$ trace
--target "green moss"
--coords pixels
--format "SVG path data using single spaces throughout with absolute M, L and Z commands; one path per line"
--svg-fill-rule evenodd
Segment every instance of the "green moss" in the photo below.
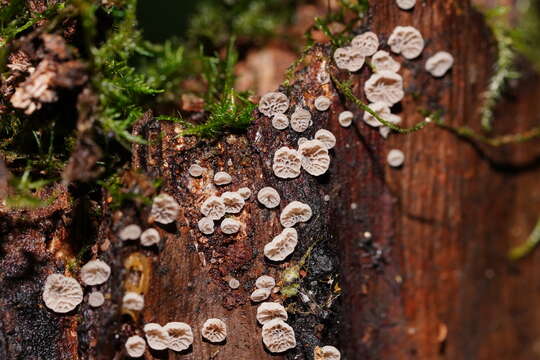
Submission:
M 48 184 L 52 182 L 51 180 L 32 180 L 30 177 L 30 170 L 28 167 L 21 177 L 13 177 L 10 181 L 10 189 L 12 192 L 6 199 L 6 205 L 11 208 L 33 209 L 49 205 L 56 199 L 52 196 L 46 199 L 42 199 L 36 196 L 35 195 L 35 191 L 42 189 Z

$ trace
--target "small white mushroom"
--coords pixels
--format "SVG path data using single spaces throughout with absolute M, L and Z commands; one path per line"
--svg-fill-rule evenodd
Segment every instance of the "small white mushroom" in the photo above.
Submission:
M 411 60 L 417 57 L 422 53 L 424 46 L 424 41 L 420 32 L 416 28 L 409 26 L 397 26 L 393 31 L 391 35 L 388 40 L 388 44 L 390 47 L 392 52 L 403 55 L 407 59 Z
M 239 280 L 235 278 L 231 278 L 228 282 L 229 287 L 232 289 L 238 289 L 240 285 L 240 284 Z
M 454 60 L 453 56 L 450 53 L 443 51 L 438 52 L 427 60 L 425 65 L 425 69 L 429 72 L 435 77 L 441 77 L 445 75 L 449 69 L 453 66 Z
M 282 114 L 286 112 L 289 106 L 289 100 L 285 94 L 278 92 L 271 92 L 262 96 L 259 103 L 259 111 L 266 116 L 271 117 L 276 114 Z
M 289 125 L 289 121 L 288 117 L 284 114 L 275 114 L 272 118 L 272 125 L 275 129 L 279 130 L 283 130 L 287 128 Z
M 388 153 L 387 158 L 387 163 L 392 167 L 399 167 L 403 165 L 405 158 L 404 154 L 401 150 L 395 149 L 393 149 Z
M 324 96 L 320 96 L 315 99 L 314 104 L 315 108 L 320 111 L 324 111 L 328 110 L 331 105 L 331 101 L 328 97 Z
M 392 106 L 402 100 L 404 96 L 403 85 L 403 79 L 399 74 L 387 71 L 381 71 L 373 74 L 366 82 L 364 86 L 365 94 L 369 101 L 374 102 L 381 102 L 385 103 L 389 106 Z
M 216 318 L 212 318 L 205 321 L 202 327 L 201 332 L 202 336 L 209 341 L 213 343 L 218 343 L 222 342 L 226 339 L 227 333 L 227 329 L 226 324 L 221 320 Z
M 293 130 L 300 133 L 305 131 L 310 126 L 311 122 L 311 115 L 309 111 L 300 107 L 296 107 L 296 108 L 290 119 L 290 125 Z
M 280 303 L 274 302 L 264 302 L 258 306 L 256 318 L 258 322 L 262 325 L 272 320 L 277 319 L 284 321 L 288 320 L 288 314 L 284 307 Z
M 252 191 L 247 187 L 242 187 L 236 192 L 241 195 L 244 200 L 246 200 L 250 198 L 252 194 Z
M 341 127 L 349 127 L 352 123 L 353 117 L 354 119 L 354 114 L 350 111 L 344 111 L 339 114 L 338 121 Z
M 268 288 L 259 288 L 254 290 L 250 296 L 250 299 L 254 302 L 260 302 L 266 300 L 270 295 L 272 290 Z
M 275 285 L 275 279 L 271 276 L 266 275 L 262 275 L 256 279 L 255 286 L 260 289 L 271 289 L 276 286 Z
M 330 159 L 326 145 L 319 140 L 315 139 L 313 140 L 309 140 L 303 143 L 299 146 L 298 151 L 301 157 L 301 164 L 303 169 L 310 174 L 314 176 L 319 176 L 323 174 L 328 170 L 330 163 Z
M 322 85 L 330 83 L 330 76 L 327 71 L 323 68 L 321 68 L 318 73 L 317 76 L 317 81 Z
M 225 234 L 233 234 L 237 233 L 240 229 L 242 223 L 239 221 L 235 219 L 229 218 L 225 218 L 221 223 L 220 227 L 222 232 Z
M 292 253 L 293 253 L 298 242 L 298 236 L 297 231 L 293 228 L 285 228 L 279 235 L 275 236 L 271 242 L 267 243 L 264 247 L 264 255 L 269 259 L 273 261 L 282 261 L 286 258 Z
M 159 324 L 155 323 L 146 323 L 143 328 L 147 342 L 150 348 L 157 350 L 163 350 L 167 348 L 169 344 L 169 334 L 167 330 Z
M 320 347 L 316 346 L 314 350 L 314 360 L 339 360 L 341 359 L 341 355 L 338 349 L 332 346 L 328 346 Z
M 125 344 L 125 348 L 128 355 L 129 356 L 135 358 L 143 356 L 144 353 L 146 349 L 146 343 L 144 339 L 141 337 L 136 335 L 128 338 Z
M 390 109 L 386 103 L 380 102 L 375 102 L 377 103 L 372 103 L 367 106 L 380 117 L 386 120 L 390 113 Z M 364 122 L 373 127 L 379 127 L 383 124 L 378 120 L 369 112 L 365 111 L 363 117 Z
M 332 149 L 336 144 L 336 139 L 333 133 L 325 129 L 321 129 L 316 132 L 314 137 L 315 139 L 320 141 L 325 145 L 327 149 Z
M 305 222 L 309 221 L 312 215 L 312 211 L 309 205 L 306 204 L 299 201 L 293 201 L 286 206 L 282 211 L 280 217 L 280 221 L 282 225 L 287 228 L 293 227 L 295 225 L 300 222 Z
M 105 299 L 103 293 L 99 291 L 93 291 L 89 294 L 88 299 L 88 304 L 92 307 L 99 307 L 104 304 Z
M 192 164 L 189 168 L 188 170 L 189 174 L 193 177 L 199 177 L 203 174 L 205 169 L 197 164 Z
M 141 311 L 144 307 L 144 299 L 143 295 L 133 292 L 126 292 L 123 297 L 122 301 L 122 305 L 124 309 L 135 311 Z
M 167 224 L 171 223 L 175 221 L 177 216 L 180 209 L 179 205 L 173 197 L 167 194 L 163 193 L 154 198 L 150 216 L 153 219 L 157 222 L 163 224 Z
M 273 160 L 273 171 L 276 176 L 280 178 L 287 179 L 299 177 L 302 164 L 301 156 L 296 150 L 285 147 L 281 147 L 275 152 Z
M 385 120 L 389 121 L 391 123 L 396 125 L 400 123 L 401 123 L 401 117 L 397 115 L 393 114 L 390 114 L 385 117 Z M 391 132 L 391 128 L 387 126 L 382 126 L 378 129 L 382 137 L 386 139 L 390 133 Z
M 240 212 L 243 208 L 245 203 L 244 198 L 237 192 L 226 192 L 221 195 L 221 198 L 225 207 L 225 212 L 227 213 L 231 213 L 235 214 Z
M 123 228 L 118 234 L 121 240 L 135 240 L 139 238 L 141 234 L 141 227 L 135 224 L 130 224 Z
M 261 189 L 260 189 L 257 195 L 257 198 L 259 202 L 263 205 L 268 208 L 273 208 L 277 207 L 280 203 L 281 199 L 279 194 L 274 188 L 270 187 L 265 187 Z
M 226 185 L 232 182 L 232 178 L 227 172 L 219 171 L 221 172 L 217 172 L 214 176 L 214 182 L 215 184 L 220 186 L 222 185 Z
M 169 322 L 163 327 L 168 334 L 168 342 L 167 347 L 172 350 L 177 352 L 185 350 L 189 348 L 192 344 L 194 339 L 193 334 L 191 327 L 187 324 L 182 322 Z
M 299 137 L 297 141 L 297 144 L 298 146 L 302 144 L 303 142 L 308 141 L 308 139 L 304 137 Z
M 371 64 L 376 72 L 383 71 L 398 72 L 401 66 L 400 63 L 393 59 L 388 52 L 383 50 L 378 50 L 373 56 L 371 60 Z
M 412 9 L 415 5 L 416 4 L 416 0 L 396 0 L 396 3 L 399 8 L 403 10 L 408 10 Z
M 202 217 L 198 222 L 198 227 L 201 232 L 206 235 L 211 235 L 214 231 L 214 221 L 209 217 Z
M 263 343 L 270 352 L 276 353 L 280 353 L 288 350 L 296 346 L 296 342 L 294 330 L 287 324 L 282 320 L 277 319 L 270 321 L 263 325 L 262 332 Z
M 60 274 L 52 274 L 47 277 L 44 286 L 42 296 L 44 302 L 47 307 L 53 311 L 59 313 L 66 313 L 74 309 L 77 305 L 81 303 L 83 299 L 83 290 L 79 283 L 73 278 L 64 276 Z
M 353 38 L 351 42 L 351 46 L 358 49 L 363 56 L 370 56 L 376 53 L 376 52 L 379 47 L 379 41 L 377 35 L 374 33 L 369 31 L 362 34 L 358 35 Z
M 363 56 L 361 50 L 355 47 L 349 46 L 350 47 L 337 48 L 334 53 L 334 59 L 336 64 L 339 69 L 347 70 L 351 72 L 355 72 L 361 69 L 365 61 L 365 56 Z
M 86 285 L 90 285 L 90 286 L 102 284 L 107 281 L 111 273 L 111 267 L 104 262 L 100 260 L 91 260 L 82 267 L 80 271 L 80 277 L 82 282 Z
M 151 246 L 159 243 L 160 241 L 160 235 L 158 231 L 154 228 L 147 228 L 141 235 L 140 239 L 141 245 L 146 246 Z
M 225 206 L 221 197 L 211 196 L 203 202 L 200 209 L 201 213 L 207 217 L 213 220 L 218 220 L 222 218 L 226 213 Z

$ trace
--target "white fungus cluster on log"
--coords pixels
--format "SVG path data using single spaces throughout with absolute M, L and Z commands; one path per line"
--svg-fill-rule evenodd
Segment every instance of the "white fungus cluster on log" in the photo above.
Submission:
M 383 71 L 398 72 L 401 67 L 400 63 L 395 60 L 388 52 L 383 50 L 379 50 L 372 56 L 371 63 L 374 68 L 375 72 Z
M 134 358 L 141 357 L 142 357 L 146 349 L 146 343 L 144 339 L 141 337 L 136 335 L 128 338 L 125 344 L 125 348 L 128 355 L 129 356 Z
M 252 293 L 250 297 L 252 301 L 256 302 L 260 302 L 266 300 L 270 295 L 272 291 L 275 286 L 275 279 L 272 277 L 267 275 L 263 275 L 256 279 L 255 285 L 256 289 Z
M 301 133 L 308 129 L 311 124 L 311 113 L 305 109 L 297 106 L 295 110 L 291 116 L 290 121 L 290 125 L 292 129 L 296 132 Z
M 433 55 L 426 61 L 425 68 L 429 73 L 435 77 L 440 77 L 444 76 L 453 65 L 454 61 L 453 56 L 449 53 L 444 51 L 440 51 Z
M 107 281 L 111 273 L 111 268 L 104 262 L 100 260 L 91 260 L 82 267 L 80 271 L 80 276 L 81 280 L 84 284 L 89 286 L 98 285 L 102 284 Z
M 320 347 L 316 346 L 314 350 L 314 360 L 339 360 L 341 359 L 341 355 L 338 349 L 333 346 L 331 346 L 327 345 L 327 346 Z
M 285 94 L 278 92 L 270 92 L 261 97 L 258 108 L 261 113 L 268 117 L 271 117 L 277 114 L 282 114 L 286 112 L 289 106 L 289 100 Z
M 122 300 L 122 307 L 125 309 L 133 311 L 142 311 L 144 307 L 144 296 L 135 292 L 126 292 L 123 297 Z
M 220 186 L 229 184 L 232 182 L 232 178 L 231 175 L 226 172 L 220 171 L 221 172 L 217 172 L 214 176 L 214 182 L 215 184 Z
M 262 334 L 263 342 L 266 347 L 270 352 L 277 353 L 281 353 L 293 348 L 296 346 L 296 342 L 295 335 L 294 331 L 291 326 L 286 323 L 280 319 L 275 319 L 264 323 L 262 330 Z
M 274 188 L 270 187 L 265 187 L 261 189 L 260 189 L 257 195 L 257 198 L 259 202 L 267 208 L 271 209 L 276 207 L 279 206 L 281 199 L 279 194 Z
M 396 0 L 396 3 L 400 9 L 404 10 L 408 10 L 413 9 L 416 3 L 416 0 Z
M 226 339 L 227 335 L 227 329 L 226 325 L 222 320 L 215 318 L 210 319 L 206 320 L 202 327 L 201 331 L 202 337 L 213 343 L 218 343 L 222 342 Z
M 400 150 L 396 149 L 392 149 L 388 154 L 387 156 L 387 160 L 388 164 L 392 167 L 399 167 L 403 165 L 405 158 L 404 153 Z
M 424 48 L 424 41 L 420 32 L 415 28 L 411 26 L 397 26 L 393 31 L 388 40 L 388 44 L 390 47 L 392 52 L 403 55 L 407 59 L 409 60 L 417 58 L 422 52 Z
M 173 197 L 167 194 L 163 193 L 154 198 L 150 214 L 150 218 L 159 223 L 164 224 L 169 224 L 175 221 L 177 216 L 180 209 L 179 205 Z
M 312 211 L 310 206 L 306 204 L 299 201 L 291 201 L 282 211 L 280 217 L 280 221 L 283 227 L 288 228 L 295 226 L 298 222 L 305 222 L 309 221 L 312 215 Z
M 44 302 L 47 307 L 53 311 L 59 313 L 66 313 L 72 310 L 83 301 L 83 290 L 79 283 L 73 278 L 65 276 L 61 274 L 52 274 L 47 277 L 44 286 L 42 296 Z
M 267 258 L 273 261 L 281 261 L 288 257 L 289 255 L 293 253 L 295 249 L 298 242 L 298 235 L 297 231 L 293 228 L 285 228 L 280 234 L 274 237 L 272 241 L 266 244 L 264 248 L 264 253 Z
M 296 150 L 286 147 L 281 147 L 274 153 L 273 164 L 273 171 L 276 176 L 283 179 L 290 179 L 298 177 L 300 174 L 302 163 L 300 154 Z

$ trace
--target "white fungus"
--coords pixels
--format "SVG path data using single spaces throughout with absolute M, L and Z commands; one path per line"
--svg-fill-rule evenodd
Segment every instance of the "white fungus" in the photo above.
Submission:
M 128 338 L 125 344 L 125 348 L 128 355 L 129 356 L 135 358 L 143 356 L 144 353 L 146 348 L 146 343 L 144 339 L 141 337 L 136 335 Z
M 280 303 L 274 302 L 264 302 L 258 306 L 256 318 L 258 322 L 262 325 L 272 320 L 277 319 L 284 321 L 288 320 L 288 314 L 284 307 Z
M 260 302 L 266 300 L 270 295 L 272 290 L 268 288 L 259 288 L 254 290 L 250 296 L 250 299 L 254 302 Z
M 288 117 L 284 114 L 275 114 L 272 118 L 272 125 L 275 129 L 279 130 L 283 130 L 287 128 L 289 125 L 289 121 Z
M 182 322 L 169 322 L 163 327 L 168 334 L 168 343 L 167 347 L 172 350 L 177 352 L 185 350 L 189 348 L 192 344 L 194 339 L 193 334 L 191 327 L 187 324 Z
M 141 245 L 146 246 L 151 246 L 159 243 L 160 241 L 160 235 L 158 231 L 154 228 L 147 228 L 141 235 L 140 239 Z
M 390 113 L 390 109 L 386 103 L 380 102 L 376 102 L 368 105 L 368 107 L 380 117 L 386 120 L 386 119 Z M 383 124 L 378 120 L 372 114 L 365 110 L 363 117 L 364 122 L 373 127 L 379 127 Z
M 83 290 L 79 283 L 73 278 L 64 276 L 60 274 L 52 274 L 47 277 L 44 285 L 42 297 L 45 304 L 48 308 L 58 313 L 66 313 L 74 309 L 77 305 L 81 303 L 83 299 Z
M 302 144 L 303 142 L 308 141 L 308 139 L 304 137 L 299 137 L 297 141 L 298 146 Z
M 157 222 L 163 224 L 167 224 L 171 223 L 175 221 L 177 216 L 180 209 L 179 205 L 173 197 L 167 194 L 163 193 L 154 198 L 150 216 L 153 219 Z
M 282 320 L 278 319 L 275 319 L 264 324 L 262 330 L 262 336 L 264 344 L 268 350 L 274 353 L 280 353 L 288 350 L 296 346 L 296 341 L 294 331 L 291 327 Z
M 299 146 L 298 151 L 301 157 L 301 165 L 304 170 L 310 174 L 314 176 L 319 176 L 323 174 L 328 170 L 330 163 L 330 159 L 327 148 L 324 143 L 319 140 L 315 139 L 313 140 L 309 140 L 303 143 Z
M 135 224 L 130 224 L 123 228 L 118 234 L 121 240 L 135 240 L 139 238 L 141 234 L 141 227 Z
M 144 307 L 144 299 L 143 295 L 133 292 L 126 292 L 123 297 L 122 302 L 122 307 L 128 310 L 137 311 L 141 311 Z
M 264 255 L 269 259 L 273 261 L 282 261 L 290 255 L 294 251 L 296 246 L 298 242 L 298 235 L 297 231 L 293 228 L 285 228 L 279 235 L 275 236 L 271 242 L 267 243 L 264 247 Z
M 337 48 L 334 53 L 334 59 L 338 68 L 340 69 L 347 70 L 351 72 L 355 72 L 361 69 L 365 61 L 365 56 L 362 55 L 362 51 L 356 47 L 348 46 L 350 47 Z
M 339 360 L 341 359 L 341 355 L 338 349 L 332 346 L 326 346 L 320 347 L 316 346 L 314 350 L 314 360 Z
M 87 263 L 81 268 L 80 273 L 80 277 L 82 282 L 86 285 L 90 285 L 90 286 L 102 284 L 107 281 L 111 273 L 111 269 L 109 265 L 102 261 L 98 259 L 99 260 L 92 260 Z
M 404 96 L 403 85 L 403 79 L 399 74 L 387 71 L 381 71 L 373 74 L 366 82 L 364 86 L 365 94 L 369 101 L 374 102 L 381 102 L 385 103 L 389 106 L 392 106 L 402 100 Z
M 255 286 L 259 289 L 272 289 L 275 285 L 275 279 L 271 276 L 266 275 L 262 275 L 256 279 Z
M 238 194 L 240 194 L 244 200 L 246 200 L 250 198 L 252 194 L 252 191 L 247 187 L 243 187 L 237 190 Z
M 323 68 L 321 68 L 318 73 L 317 75 L 317 79 L 320 84 L 322 85 L 330 83 L 330 76 L 327 71 Z
M 150 348 L 157 350 L 163 350 L 167 348 L 169 344 L 169 334 L 167 330 L 159 324 L 155 323 L 146 323 L 143 328 L 147 342 Z
M 338 121 L 341 127 L 349 127 L 352 123 L 353 117 L 354 119 L 354 114 L 350 111 L 344 111 L 339 114 Z
M 397 26 L 393 31 L 391 35 L 388 40 L 388 44 L 390 47 L 392 52 L 403 55 L 407 59 L 411 60 L 417 57 L 422 53 L 424 46 L 424 41 L 420 32 L 416 28 L 409 26 Z
M 221 172 L 217 172 L 214 176 L 214 183 L 217 185 L 226 185 L 232 182 L 232 178 L 227 172 L 219 171 Z
M 320 111 L 324 111 L 328 110 L 331 104 L 331 100 L 328 97 L 324 96 L 320 96 L 315 99 L 314 104 L 315 108 Z
M 311 122 L 311 115 L 309 111 L 300 107 L 296 107 L 296 108 L 290 119 L 290 125 L 293 130 L 300 133 L 305 131 L 310 126 Z
M 222 342 L 226 339 L 227 335 L 227 329 L 226 324 L 221 320 L 216 318 L 212 318 L 205 321 L 202 327 L 201 332 L 202 336 L 209 341 L 213 343 L 218 343 Z
M 387 158 L 387 163 L 392 167 L 400 167 L 404 162 L 405 158 L 404 154 L 401 150 L 395 149 L 393 149 L 388 153 Z
M 235 214 L 240 212 L 243 208 L 245 203 L 244 198 L 237 192 L 226 192 L 221 195 L 221 198 L 225 207 L 225 212 L 227 213 L 231 213 Z
M 188 170 L 189 174 L 193 177 L 199 177 L 203 174 L 205 169 L 200 166 L 197 164 L 192 164 L 189 168 Z
M 379 41 L 377 36 L 375 33 L 368 31 L 353 38 L 351 42 L 351 46 L 358 49 L 363 56 L 371 56 L 376 53 L 379 47 Z
M 401 67 L 400 63 L 393 59 L 391 55 L 387 51 L 381 50 L 375 53 L 372 58 L 371 61 L 372 66 L 374 67 L 376 72 L 383 71 L 398 72 Z
M 395 125 L 401 123 L 401 117 L 397 115 L 393 114 L 388 114 L 384 119 L 391 123 Z M 390 133 L 391 132 L 391 128 L 387 126 L 380 126 L 379 131 L 381 136 L 386 139 Z
M 412 9 L 415 5 L 416 4 L 416 0 L 396 0 L 396 3 L 399 8 L 403 10 L 408 10 Z
M 299 176 L 302 164 L 301 156 L 296 150 L 285 147 L 281 147 L 275 152 L 273 160 L 273 171 L 276 176 L 284 179 L 295 178 Z
M 235 219 L 229 218 L 225 218 L 221 223 L 220 227 L 222 232 L 226 234 L 234 234 L 238 232 L 239 231 L 241 226 L 241 222 Z
M 239 280 L 235 278 L 231 278 L 228 282 L 229 287 L 232 289 L 238 289 L 240 285 L 240 284 Z
M 425 65 L 425 69 L 429 72 L 435 77 L 441 77 L 445 75 L 449 69 L 453 66 L 454 60 L 453 56 L 450 53 L 443 51 L 438 52 L 427 60 Z
M 198 222 L 198 227 L 201 232 L 206 235 L 211 235 L 214 231 L 214 221 L 209 217 L 202 217 Z
M 315 133 L 314 137 L 315 139 L 320 141 L 325 145 L 327 149 L 332 149 L 336 144 L 336 139 L 333 133 L 328 130 L 324 129 L 320 129 Z
M 225 214 L 226 210 L 225 211 L 225 206 L 221 197 L 211 196 L 203 202 L 200 209 L 201 213 L 207 217 L 213 220 L 218 220 L 222 218 Z
M 103 293 L 99 291 L 92 291 L 88 296 L 88 304 L 92 307 L 99 307 L 104 304 L 105 299 Z
M 282 114 L 286 112 L 289 106 L 289 100 L 285 94 L 278 92 L 271 92 L 262 96 L 259 103 L 259 111 L 266 116 L 271 117 L 276 114 Z
M 295 225 L 300 222 L 308 222 L 312 215 L 312 211 L 309 205 L 306 204 L 299 201 L 293 201 L 286 206 L 282 211 L 280 217 L 280 221 L 282 225 L 287 228 L 293 227 Z
M 257 198 L 259 202 L 267 208 L 273 208 L 277 207 L 280 203 L 281 199 L 279 194 L 274 188 L 270 187 L 265 187 L 261 189 L 260 189 L 257 195 Z

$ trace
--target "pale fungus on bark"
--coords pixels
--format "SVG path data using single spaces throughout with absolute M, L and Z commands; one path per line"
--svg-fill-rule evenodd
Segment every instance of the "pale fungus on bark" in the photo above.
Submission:
M 298 151 L 301 157 L 301 164 L 303 169 L 310 174 L 314 176 L 319 176 L 324 174 L 328 170 L 330 163 L 330 157 L 328 153 L 328 150 L 324 143 L 319 140 L 315 139 L 313 140 L 309 140 L 303 143 L 299 146 Z
M 122 307 L 128 310 L 137 311 L 142 311 L 144 307 L 144 299 L 143 295 L 133 292 L 126 292 L 123 297 L 122 302 Z
M 241 226 L 241 222 L 235 219 L 229 218 L 225 218 L 221 223 L 220 227 L 222 232 L 225 234 L 234 234 L 238 232 L 240 230 Z
M 287 324 L 283 320 L 275 319 L 264 324 L 262 330 L 262 336 L 263 342 L 267 349 L 271 352 L 275 353 L 279 353 L 284 352 L 296 346 L 296 342 L 294 330 Z
M 319 347 L 315 347 L 314 352 L 314 360 L 339 360 L 341 359 L 341 355 L 338 349 L 332 346 L 327 346 Z
M 92 291 L 88 296 L 88 304 L 92 307 L 99 307 L 104 304 L 105 299 L 103 293 L 99 291 Z
M 80 275 L 81 281 L 86 285 L 90 285 L 90 286 L 102 284 L 107 281 L 111 273 L 111 269 L 109 265 L 102 261 L 98 259 L 96 260 L 92 260 L 87 263 L 82 267 L 81 266 Z
M 387 117 L 391 114 L 390 109 L 386 103 L 380 102 L 376 102 L 368 105 L 368 107 L 380 117 L 386 120 Z M 383 125 L 380 121 L 375 118 L 371 113 L 365 111 L 363 117 L 364 122 L 373 127 L 379 127 Z
M 146 323 L 143 328 L 147 342 L 150 348 L 157 350 L 164 350 L 168 348 L 169 342 L 169 335 L 168 330 L 156 323 Z
M 403 10 L 408 10 L 412 9 L 415 5 L 416 4 L 416 0 L 396 0 L 396 3 L 399 8 Z
M 212 234 L 214 231 L 214 221 L 209 217 L 202 217 L 198 222 L 198 228 L 203 234 L 208 235 Z
M 315 108 L 320 111 L 325 111 L 329 109 L 331 105 L 331 101 L 328 97 L 324 96 L 320 96 L 315 99 L 314 104 Z
M 280 217 L 280 221 L 282 225 L 287 228 L 291 228 L 300 222 L 306 222 L 310 220 L 312 216 L 312 210 L 310 206 L 306 204 L 299 201 L 293 201 L 286 206 L 282 211 Z
M 273 172 L 278 178 L 289 179 L 299 177 L 302 163 L 300 154 L 296 150 L 285 147 L 281 147 L 275 152 L 273 160 Z
M 188 349 L 192 345 L 194 338 L 193 333 L 191 328 L 188 324 L 181 322 L 169 322 L 163 327 L 168 334 L 168 342 L 167 347 L 172 350 L 179 352 Z
M 358 35 L 353 38 L 351 42 L 351 46 L 358 49 L 362 55 L 366 57 L 371 56 L 376 53 L 379 47 L 379 41 L 377 35 L 374 33 L 369 31 L 362 34 Z
M 392 52 L 403 55 L 407 59 L 411 60 L 417 58 L 422 52 L 424 48 L 424 41 L 420 32 L 416 28 L 409 26 L 397 26 L 393 31 L 391 35 L 388 40 L 388 44 L 390 47 Z
M 267 117 L 271 117 L 277 114 L 282 114 L 286 112 L 289 106 L 289 100 L 285 94 L 278 92 L 271 92 L 262 96 L 259 103 L 259 111 Z
M 404 154 L 401 150 L 395 149 L 393 149 L 388 153 L 387 158 L 387 163 L 392 167 L 399 167 L 403 165 L 405 158 Z
M 285 228 L 279 235 L 275 236 L 271 242 L 267 243 L 264 247 L 264 255 L 269 259 L 273 261 L 282 261 L 286 258 L 292 253 L 293 253 L 298 242 L 298 235 L 297 231 L 293 228 Z
M 369 101 L 374 103 L 379 102 L 385 103 L 389 106 L 392 106 L 402 100 L 404 96 L 403 85 L 403 79 L 399 74 L 388 71 L 381 71 L 373 74 L 365 83 L 364 88 L 365 94 Z
M 221 320 L 216 318 L 212 318 L 205 321 L 202 327 L 201 332 L 202 336 L 209 341 L 213 343 L 218 343 L 222 342 L 226 339 L 227 335 L 227 329 L 226 324 Z
M 309 111 L 297 106 L 294 112 L 291 116 L 290 121 L 290 125 L 293 131 L 301 133 L 305 131 L 310 126 L 311 122 L 311 115 Z
M 322 85 L 324 85 L 330 83 L 330 76 L 327 71 L 323 68 L 321 68 L 318 73 L 317 76 L 317 81 Z
M 177 216 L 180 209 L 179 205 L 173 197 L 167 194 L 163 193 L 153 198 L 153 204 L 151 209 L 150 218 L 161 224 L 169 224 L 175 221 Z
M 351 72 L 355 72 L 361 69 L 365 61 L 365 56 L 362 55 L 362 51 L 360 49 L 350 46 L 349 47 L 337 48 L 334 53 L 334 59 L 336 64 L 339 69 L 347 70 Z
M 426 61 L 425 68 L 432 76 L 436 77 L 440 77 L 444 76 L 453 65 L 454 61 L 453 56 L 449 53 L 444 51 L 440 51 L 433 55 Z
M 272 290 L 268 288 L 257 288 L 251 293 L 250 298 L 253 302 L 260 302 L 266 300 L 270 295 Z
M 308 141 L 308 139 L 304 137 L 299 137 L 297 141 L 297 144 L 298 146 L 302 144 L 303 142 Z
M 219 186 L 230 184 L 232 182 L 232 178 L 227 172 L 219 171 L 221 172 L 217 172 L 214 176 L 214 183 Z
M 135 224 L 131 224 L 126 226 L 118 233 L 119 238 L 124 241 L 131 240 L 135 240 L 139 238 L 141 234 L 141 229 L 139 225 Z
M 53 311 L 59 313 L 66 313 L 76 308 L 83 300 L 83 292 L 82 288 L 76 279 L 64 276 L 61 274 L 50 274 L 46 280 L 43 289 L 42 297 L 46 306 Z
M 229 278 L 228 284 L 231 289 L 238 289 L 240 285 L 240 284 L 239 280 L 235 278 L 231 278 L 230 280 Z
M 160 235 L 158 231 L 154 228 L 147 228 L 141 235 L 140 239 L 141 245 L 146 246 L 151 246 L 157 244 L 159 244 L 160 240 Z
M 250 198 L 252 194 L 252 191 L 247 187 L 241 187 L 237 192 L 241 195 L 244 200 L 246 200 Z
M 265 187 L 261 189 L 260 189 L 257 195 L 257 198 L 259 202 L 267 208 L 274 208 L 278 206 L 279 206 L 281 199 L 279 194 L 274 188 L 270 187 Z
M 211 196 L 203 202 L 200 209 L 201 213 L 207 217 L 213 220 L 218 220 L 222 218 L 226 213 L 225 206 L 221 197 Z
M 314 138 L 315 139 L 320 141 L 325 145 L 328 150 L 332 149 L 336 144 L 336 138 L 333 133 L 328 130 L 324 129 L 320 129 L 315 133 Z
M 401 66 L 400 63 L 393 59 L 391 55 L 386 51 L 380 50 L 375 53 L 371 59 L 371 63 L 374 68 L 375 72 L 384 71 L 396 72 L 400 70 Z
M 129 356 L 135 358 L 143 356 L 144 353 L 146 349 L 146 343 L 144 339 L 141 337 L 136 335 L 128 338 L 125 344 L 125 348 L 128 355 Z
M 280 303 L 274 302 L 264 302 L 258 306 L 257 311 L 256 320 L 262 325 L 272 320 L 278 319 L 284 321 L 288 320 L 288 314 L 284 307 Z
M 204 173 L 205 169 L 199 165 L 197 164 L 192 164 L 189 168 L 188 170 L 189 174 L 193 177 L 200 177 Z
M 387 121 L 395 125 L 400 124 L 401 122 L 401 117 L 397 115 L 393 114 L 388 114 L 385 118 Z M 382 126 L 378 128 L 381 136 L 386 139 L 390 133 L 392 129 L 390 127 L 386 126 Z
M 272 276 L 266 275 L 262 275 L 256 279 L 255 286 L 260 289 L 271 289 L 276 286 L 275 285 L 275 280 Z
M 224 192 L 221 196 L 221 198 L 225 207 L 225 212 L 228 213 L 238 214 L 243 208 L 245 203 L 244 198 L 237 192 Z
M 289 121 L 288 117 L 284 114 L 275 114 L 272 118 L 272 125 L 275 129 L 279 130 L 283 130 L 287 128 L 289 125 Z
M 354 116 L 354 114 L 350 111 L 344 111 L 339 114 L 338 121 L 341 127 L 349 127 L 352 123 Z

